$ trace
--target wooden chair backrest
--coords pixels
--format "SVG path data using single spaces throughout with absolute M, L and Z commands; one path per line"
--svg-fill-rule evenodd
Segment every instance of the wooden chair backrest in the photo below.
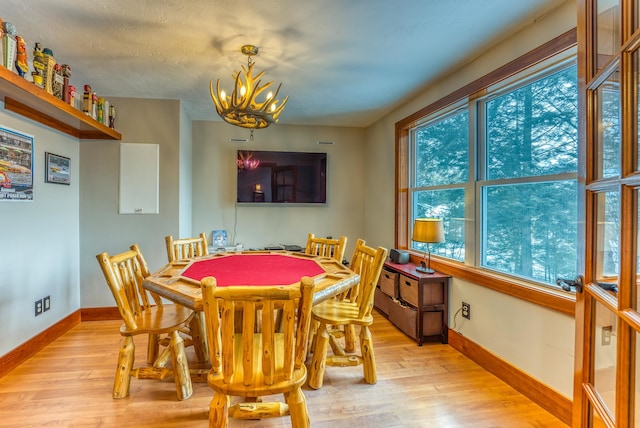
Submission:
M 388 250 L 382 247 L 375 249 L 366 245 L 364 240 L 358 238 L 349 268 L 358 274 L 360 278 L 358 285 L 350 290 L 349 299 L 358 303 L 359 311 L 359 318 L 370 317 L 373 306 L 374 293 L 386 258 Z
M 169 262 L 205 255 L 209 254 L 207 241 L 205 233 L 200 233 L 199 237 L 174 239 L 171 235 L 165 237 L 168 258 Z
M 242 383 L 247 389 L 247 397 L 255 389 L 278 382 L 291 380 L 293 372 L 304 365 L 310 323 L 313 294 L 316 280 L 306 277 L 302 279 L 300 288 L 294 287 L 251 287 L 247 286 L 217 287 L 215 277 L 205 277 L 201 283 L 209 349 L 212 367 L 211 372 L 222 378 L 225 384 L 240 382 L 234 375 L 242 376 Z M 282 324 L 277 323 L 279 310 L 282 310 Z M 237 316 L 237 311 L 242 311 L 242 317 Z M 256 352 L 261 346 L 262 352 Z
M 111 256 L 106 252 L 97 255 L 96 257 L 115 300 L 120 313 L 125 324 L 129 330 L 134 330 L 138 327 L 134 317 L 141 315 L 143 311 L 150 307 L 151 303 L 148 292 L 143 287 L 143 282 L 145 277 L 140 260 L 146 265 L 143 258 L 136 244 L 135 249 Z
M 344 235 L 338 239 L 322 238 L 317 238 L 313 233 L 309 233 L 305 253 L 319 256 L 330 257 L 342 263 L 343 260 L 347 239 Z
M 145 258 L 138 245 L 139 244 L 134 244 L 130 246 L 130 249 L 137 252 L 138 264 L 139 262 L 141 273 L 143 278 L 147 278 L 151 273 L 149 269 L 148 264 Z M 156 294 L 152 292 L 148 291 L 148 293 L 153 299 L 156 305 L 162 305 L 162 299 Z

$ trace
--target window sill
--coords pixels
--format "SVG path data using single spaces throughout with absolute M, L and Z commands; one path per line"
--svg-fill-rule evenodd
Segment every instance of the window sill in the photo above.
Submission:
M 573 317 L 575 313 L 575 294 L 558 290 L 529 282 L 506 277 L 483 269 L 467 266 L 462 263 L 431 256 L 431 267 L 440 272 L 451 276 L 455 278 L 467 281 L 529 302 Z M 412 253 L 411 258 L 413 263 L 419 264 L 422 257 Z

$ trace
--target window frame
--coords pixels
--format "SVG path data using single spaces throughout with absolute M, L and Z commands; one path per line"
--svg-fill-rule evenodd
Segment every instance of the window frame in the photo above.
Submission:
M 399 121 L 395 125 L 396 163 L 396 180 L 395 203 L 396 220 L 395 229 L 395 247 L 409 251 L 412 262 L 418 263 L 423 253 L 412 248 L 410 239 L 412 207 L 412 193 L 410 188 L 411 158 L 411 134 L 413 129 L 452 112 L 463 103 L 469 103 L 469 125 L 477 128 L 475 110 L 478 100 L 485 97 L 488 90 L 496 86 L 507 87 L 514 76 L 528 71 L 533 72 L 537 65 L 576 46 L 576 28 L 565 33 L 444 97 Z M 480 219 L 479 204 L 472 204 L 465 209 L 466 213 L 473 210 L 471 218 L 466 214 L 465 236 L 473 242 L 473 254 L 465 254 L 465 263 L 433 255 L 432 266 L 439 271 L 453 277 L 495 290 L 572 316 L 575 310 L 575 295 L 534 282 L 489 270 L 476 264 L 476 259 L 480 257 L 478 250 L 479 240 L 474 223 L 476 219 Z M 477 174 L 475 162 L 470 162 L 469 174 L 471 189 L 466 197 L 466 203 L 480 191 L 476 180 Z M 478 132 L 473 132 L 469 144 L 470 159 L 476 159 L 475 149 Z

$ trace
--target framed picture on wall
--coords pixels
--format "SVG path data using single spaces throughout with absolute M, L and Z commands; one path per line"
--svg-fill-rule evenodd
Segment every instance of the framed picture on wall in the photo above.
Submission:
M 18 131 L 10 129 L 0 125 L 0 201 L 33 201 L 33 155 L 34 137 Z
M 45 152 L 45 182 L 57 184 L 70 185 L 70 158 L 65 157 L 50 153 Z

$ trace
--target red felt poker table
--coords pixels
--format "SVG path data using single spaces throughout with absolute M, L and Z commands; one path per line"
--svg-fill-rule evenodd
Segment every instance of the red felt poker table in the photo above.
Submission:
M 344 292 L 358 283 L 359 276 L 339 262 L 331 258 L 308 255 L 303 253 L 277 251 L 279 252 L 260 252 L 220 253 L 192 259 L 175 261 L 166 265 L 145 280 L 144 287 L 164 298 L 198 311 L 202 311 L 202 298 L 199 280 L 207 276 L 216 277 L 218 287 L 239 286 L 265 286 L 298 287 L 303 276 L 319 277 L 314 294 L 314 304 Z

